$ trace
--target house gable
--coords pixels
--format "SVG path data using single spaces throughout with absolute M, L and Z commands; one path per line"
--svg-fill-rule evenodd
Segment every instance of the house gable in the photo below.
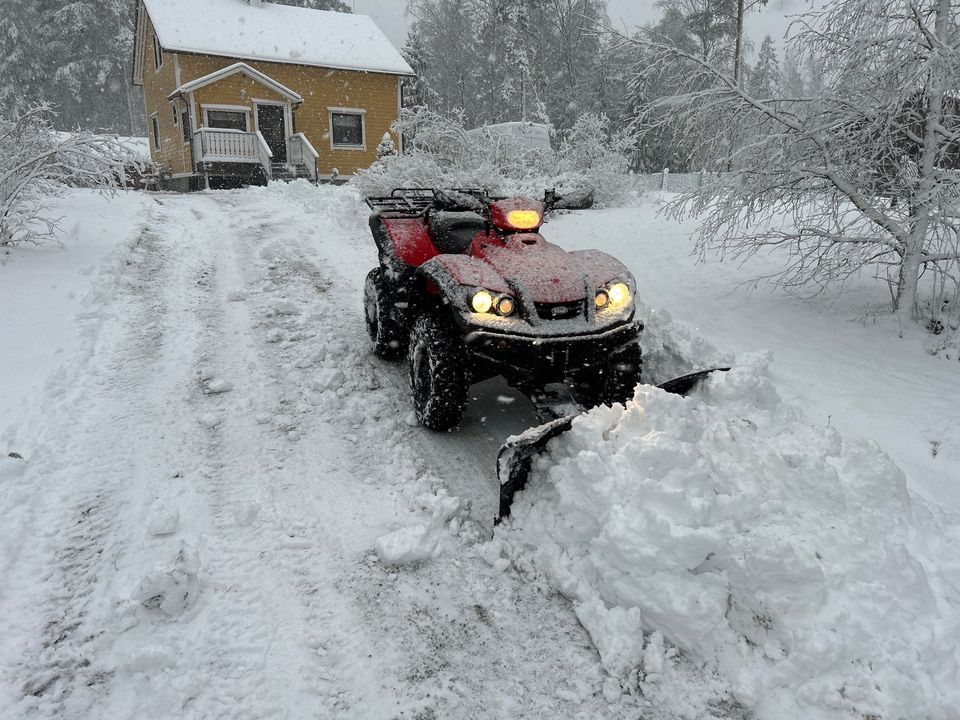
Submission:
M 238 62 L 188 82 L 178 87 L 168 97 L 169 101 L 188 94 L 206 86 L 219 82 L 238 74 L 242 74 L 267 88 L 279 96 L 297 105 L 303 103 L 303 98 L 297 93 L 260 71 L 243 62 Z

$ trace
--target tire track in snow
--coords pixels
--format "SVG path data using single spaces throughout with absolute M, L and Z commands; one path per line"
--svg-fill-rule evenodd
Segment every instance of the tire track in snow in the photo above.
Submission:
M 149 469 L 156 458 L 142 442 L 141 420 L 157 412 L 151 398 L 163 395 L 165 378 L 154 372 L 155 365 L 172 352 L 163 321 L 169 314 L 165 287 L 175 280 L 176 270 L 159 235 L 148 226 L 127 258 L 130 271 L 119 279 L 111 313 L 99 330 L 95 354 L 86 363 L 77 388 L 55 408 L 55 420 L 48 432 L 48 451 L 30 471 L 48 487 L 57 487 L 67 503 L 62 513 L 50 513 L 45 520 L 51 522 L 49 560 L 41 561 L 50 568 L 45 585 L 48 593 L 40 611 L 46 621 L 33 659 L 24 664 L 22 712 L 71 716 L 85 713 L 97 700 L 114 671 L 100 661 L 99 652 L 104 634 L 102 598 L 107 572 L 120 556 L 122 540 L 115 537 L 124 505 L 133 502 L 128 480 Z M 160 385 L 156 396 L 143 390 L 152 384 Z M 161 221 L 162 213 L 153 213 L 151 226 Z
M 334 640 L 341 666 L 335 669 L 346 689 L 337 718 L 412 716 L 419 717 L 635 717 L 636 708 L 609 706 L 600 693 L 604 678 L 595 651 L 565 600 L 524 583 L 517 575 L 498 572 L 474 552 L 472 544 L 485 530 L 468 528 L 448 556 L 419 567 L 393 571 L 371 560 L 372 541 L 380 532 L 415 520 L 409 509 L 416 495 L 444 484 L 440 477 L 491 493 L 487 448 L 462 434 L 456 443 L 435 443 L 438 436 L 409 427 L 402 419 L 410 412 L 405 373 L 370 355 L 356 286 L 343 273 L 343 257 L 354 257 L 353 238 L 337 227 L 316 226 L 311 243 L 301 239 L 295 222 L 288 232 L 273 225 L 274 238 L 264 242 L 260 252 L 269 272 L 268 293 L 304 309 L 292 315 L 272 314 L 266 325 L 277 367 L 284 367 L 290 387 L 309 388 L 298 397 L 294 436 L 302 469 L 311 467 L 309 442 L 326 433 L 340 445 L 325 457 L 315 458 L 328 477 L 326 507 L 317 507 L 330 537 L 354 538 L 352 551 L 332 555 L 325 592 L 319 598 L 327 613 L 345 600 L 357 610 L 363 630 Z M 359 502 L 365 503 L 384 529 L 350 527 L 363 521 L 349 512 Z M 379 686 L 358 668 L 367 655 L 374 657 Z M 325 345 L 320 352 L 301 349 L 303 337 Z M 311 302 L 318 273 L 323 277 L 323 294 Z M 479 453 L 488 472 L 474 480 Z M 492 501 L 482 510 L 483 526 L 492 518 Z M 267 223 L 275 215 L 262 206 L 258 221 Z M 329 478 L 354 483 L 348 488 L 329 484 Z M 467 478 L 451 476 L 451 467 L 466 471 Z M 257 259 L 254 253 L 244 267 L 254 268 Z M 304 512 L 288 505 L 284 515 Z M 353 496 L 349 503 L 330 495 Z
M 268 190 L 165 197 L 155 235 L 139 250 L 83 389 L 62 402 L 52 437 L 64 443 L 47 467 L 68 499 L 51 541 L 62 562 L 50 576 L 43 615 L 59 623 L 44 639 L 64 637 L 44 656 L 38 646 L 25 678 L 46 689 L 17 706 L 26 716 L 191 718 L 304 717 L 355 719 L 407 717 L 635 718 L 639 709 L 626 702 L 610 707 L 599 693 L 604 680 L 595 651 L 564 600 L 490 566 L 474 546 L 489 522 L 495 489 L 488 443 L 497 431 L 475 419 L 474 435 L 438 436 L 409 427 L 405 372 L 371 357 L 365 335 L 358 291 L 371 241 L 336 221 L 331 212 L 295 214 L 297 206 L 275 187 Z M 446 555 L 418 567 L 387 569 L 370 556 L 375 539 L 385 532 L 423 519 L 415 498 L 443 487 L 475 497 L 475 525 L 445 541 Z M 176 587 L 187 596 L 166 614 L 170 581 L 190 562 L 171 565 L 191 545 L 199 552 L 200 570 Z M 175 531 L 158 538 L 148 533 L 150 510 L 179 510 Z M 218 380 L 233 382 L 232 393 L 204 393 Z M 361 213 L 338 194 L 309 191 Z

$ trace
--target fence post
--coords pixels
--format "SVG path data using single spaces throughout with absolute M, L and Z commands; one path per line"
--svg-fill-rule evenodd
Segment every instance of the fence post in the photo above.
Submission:
M 666 190 L 667 186 L 667 178 L 670 172 L 669 168 L 665 167 L 662 171 L 661 178 L 661 190 Z

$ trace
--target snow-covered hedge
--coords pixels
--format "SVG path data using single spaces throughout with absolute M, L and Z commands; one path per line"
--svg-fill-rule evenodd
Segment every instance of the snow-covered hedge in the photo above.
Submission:
M 598 204 L 607 205 L 621 204 L 630 199 L 631 185 L 626 181 L 628 143 L 625 134 L 611 131 L 605 117 L 584 114 L 561 142 L 558 150 L 527 146 L 520 137 L 496 133 L 467 133 L 461 121 L 436 114 L 424 108 L 405 109 L 394 129 L 405 135 L 404 155 L 383 157 L 370 168 L 357 173 L 351 182 L 365 195 L 387 194 L 395 187 L 481 187 L 497 194 L 519 194 L 542 198 L 545 189 L 556 188 L 560 194 L 594 188 Z
M 768 377 L 766 356 L 742 357 L 730 373 L 716 375 L 695 397 L 683 398 L 643 385 L 627 407 L 599 408 L 575 421 L 571 432 L 552 442 L 547 455 L 538 459 L 528 489 L 515 499 L 512 520 L 497 533 L 516 565 L 540 573 L 573 601 L 578 616 L 597 646 L 605 666 L 626 687 L 681 715 L 703 718 L 722 695 L 731 696 L 760 720 L 954 718 L 960 703 L 960 648 L 960 549 L 956 519 L 936 518 L 907 492 L 903 472 L 874 444 L 844 441 L 834 428 L 813 426 L 779 398 Z

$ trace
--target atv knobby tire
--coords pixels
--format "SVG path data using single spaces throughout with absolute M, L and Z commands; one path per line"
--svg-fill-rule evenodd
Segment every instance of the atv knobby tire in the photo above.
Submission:
M 367 274 L 364 291 L 364 307 L 367 330 L 373 343 L 373 351 L 376 356 L 388 360 L 398 360 L 405 353 L 407 338 L 404 329 L 393 320 L 390 311 L 392 303 L 389 293 L 389 289 L 381 268 L 375 268 Z
M 641 383 L 642 371 L 642 352 L 639 344 L 635 343 L 628 346 L 604 362 L 582 371 L 572 378 L 574 397 L 579 404 L 585 407 L 623 403 L 632 398 L 637 384 Z
M 416 416 L 421 424 L 434 431 L 447 431 L 457 426 L 462 418 L 467 401 L 469 386 L 464 365 L 465 350 L 460 339 L 449 325 L 436 316 L 427 314 L 418 318 L 410 334 L 408 356 L 411 393 Z

